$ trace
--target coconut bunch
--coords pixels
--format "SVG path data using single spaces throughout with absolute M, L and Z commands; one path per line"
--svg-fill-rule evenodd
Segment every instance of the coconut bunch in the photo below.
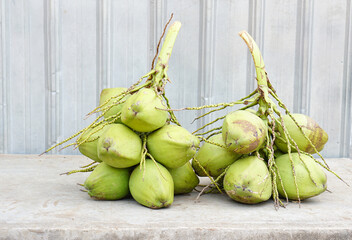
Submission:
M 65 174 L 81 172 L 91 172 L 84 184 L 80 184 L 92 198 L 102 200 L 115 200 L 124 198 L 130 195 L 139 203 L 149 208 L 161 208 L 171 206 L 175 194 L 181 194 L 191 192 L 200 181 L 191 166 L 190 161 L 199 146 L 199 139 L 182 127 L 180 125 L 169 105 L 169 101 L 165 94 L 165 86 L 169 79 L 167 74 L 168 64 L 177 35 L 181 26 L 181 22 L 175 22 L 169 28 L 159 55 L 154 69 L 154 59 L 152 65 L 152 70 L 129 88 L 106 88 L 101 93 L 99 106 L 92 111 L 88 115 L 98 114 L 95 120 L 88 126 L 62 142 L 47 150 L 47 152 L 56 147 L 65 144 L 72 139 L 76 138 L 74 142 L 63 147 L 75 146 L 84 155 L 94 161 L 78 170 L 71 171 Z M 164 30 L 164 35 L 168 23 Z M 161 38 L 157 48 L 158 50 Z M 146 79 L 145 83 L 141 82 Z
M 193 170 L 189 161 L 194 155 L 199 145 L 199 139 L 181 126 L 166 123 L 161 127 L 151 132 L 140 132 L 122 123 L 112 123 L 105 127 L 99 136 L 93 148 L 88 152 L 80 150 L 83 155 L 88 156 L 95 149 L 95 155 L 101 162 L 94 166 L 91 173 L 86 180 L 84 184 L 81 184 L 90 197 L 100 200 L 116 200 L 124 198 L 130 195 L 139 203 L 152 209 L 167 207 L 171 205 L 175 194 L 182 194 L 191 192 L 199 183 L 199 179 Z M 70 172 L 68 173 L 87 171 L 85 169 Z
M 181 110 L 201 110 L 206 112 L 194 120 L 200 119 L 213 113 L 237 105 L 243 105 L 239 108 L 204 125 L 192 133 L 198 136 L 203 144 L 192 160 L 192 165 L 197 175 L 209 177 L 212 183 L 204 187 L 200 194 L 214 191 L 223 192 L 236 201 L 249 204 L 259 203 L 272 198 L 276 207 L 285 205 L 290 200 L 300 201 L 320 194 L 327 189 L 327 179 L 324 169 L 338 176 L 331 170 L 320 152 L 328 140 L 328 134 L 311 118 L 302 114 L 292 114 L 278 96 L 268 78 L 262 56 L 256 43 L 248 33 L 244 31 L 239 33 L 240 37 L 245 41 L 253 57 L 257 78 L 257 89 L 247 96 L 237 101 L 197 107 L 189 107 Z

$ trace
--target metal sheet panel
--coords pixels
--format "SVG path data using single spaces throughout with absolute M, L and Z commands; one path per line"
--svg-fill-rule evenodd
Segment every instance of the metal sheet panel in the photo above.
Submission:
M 349 157 L 352 151 L 351 129 L 352 35 L 352 11 L 351 0 L 327 1 L 293 1 L 261 0 L 241 1 L 225 0 L 221 1 L 173 0 L 128 1 L 116 0 L 79 0 L 75 1 L 65 0 L 2 0 L 1 8 L 0 153 L 40 153 L 48 147 L 69 137 L 72 133 L 89 124 L 90 119 L 84 121 L 84 116 L 98 104 L 100 91 L 107 87 L 128 87 L 149 71 L 159 37 L 170 14 L 174 12 L 174 19 L 183 23 L 170 60 L 169 75 L 172 83 L 167 86 L 166 90 L 173 108 L 234 101 L 250 93 L 256 86 L 254 66 L 247 47 L 238 36 L 239 31 L 246 30 L 254 37 L 262 51 L 270 79 L 285 104 L 293 111 L 310 115 L 328 132 L 330 139 L 322 154 L 329 157 Z M 175 113 L 182 124 L 191 131 L 225 113 L 238 108 L 234 107 L 191 124 L 192 120 L 205 111 L 184 111 Z M 51 153 L 78 154 L 72 148 L 61 151 L 55 150 Z

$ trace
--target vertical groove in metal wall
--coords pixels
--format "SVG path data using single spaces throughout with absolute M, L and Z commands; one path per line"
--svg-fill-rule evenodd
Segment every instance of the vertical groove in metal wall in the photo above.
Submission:
M 346 80 L 348 83 L 348 90 L 346 87 L 346 90 L 349 94 L 348 101 L 347 103 L 349 104 L 348 111 L 349 114 L 346 117 L 346 126 L 348 126 L 349 131 L 349 135 L 345 143 L 346 144 L 348 148 L 345 156 L 348 157 L 352 157 L 352 126 L 351 122 L 352 114 L 352 1 L 350 0 L 349 1 L 349 30 L 349 46 L 348 50 L 349 54 L 349 58 L 348 63 L 349 63 L 348 68 L 348 74 L 346 78 Z
M 256 42 L 263 56 L 265 63 L 264 52 L 264 37 L 265 15 L 265 0 L 251 0 L 249 3 L 248 26 L 248 30 L 251 35 Z M 256 85 L 256 74 L 254 65 L 251 54 L 248 50 L 247 55 L 247 80 L 246 93 L 248 94 L 254 90 Z
M 211 104 L 211 91 L 213 79 L 214 58 L 215 44 L 215 22 L 216 2 L 211 0 L 210 0 L 200 2 L 200 24 L 201 22 L 200 30 L 199 43 L 200 47 L 199 56 L 199 65 L 198 69 L 199 73 L 198 86 L 198 106 L 209 104 Z M 197 121 L 197 128 L 204 126 L 205 122 L 209 122 L 209 118 L 205 117 Z M 201 110 L 199 115 L 205 114 L 204 110 Z
M 352 21 L 352 6 L 351 1 L 347 1 L 346 12 L 345 35 L 345 46 L 343 72 L 343 83 L 342 94 L 341 117 L 340 148 L 340 152 L 339 157 L 350 157 L 352 148 L 351 135 L 351 121 L 352 95 L 351 91 L 352 91 L 351 81 L 352 77 Z
M 213 93 L 214 85 L 213 87 L 214 79 L 214 73 L 215 55 L 216 37 L 215 39 L 216 33 L 216 1 L 211 1 L 212 5 L 211 4 L 211 9 L 209 10 L 211 13 L 210 31 L 209 36 L 210 34 L 209 41 L 210 41 L 209 46 L 210 47 L 209 52 L 210 50 L 209 57 L 209 61 L 207 75 L 209 76 L 208 81 L 207 88 L 208 86 L 207 92 L 207 96 L 205 97 L 209 100 L 207 104 L 213 104 Z
M 303 66 L 304 50 L 305 40 L 304 42 L 305 36 L 304 32 L 305 16 L 305 9 L 304 5 L 303 0 L 299 0 L 297 3 L 297 7 L 296 28 L 295 57 L 294 88 L 294 94 L 293 111 L 297 113 L 301 111 L 302 105 L 302 91 L 301 91 L 303 83 Z
M 297 15 L 296 38 L 296 44 L 295 48 L 296 52 L 295 58 L 294 87 L 294 95 L 293 112 L 299 112 L 305 114 L 309 114 L 309 101 L 310 87 L 311 77 L 310 79 L 311 71 L 311 62 L 312 40 L 312 25 L 313 10 L 312 1 L 300 0 L 297 5 Z
M 309 18 L 308 23 L 308 25 L 304 27 L 307 28 L 308 34 L 307 39 L 308 37 L 308 45 L 306 49 L 307 53 L 307 58 L 305 66 L 306 68 L 305 72 L 306 76 L 306 83 L 304 87 L 306 88 L 304 97 L 305 101 L 304 106 L 305 110 L 305 114 L 309 115 L 310 113 L 311 97 L 310 99 L 311 94 L 312 74 L 312 60 L 313 42 L 313 38 L 314 18 L 314 1 L 308 1 L 308 7 L 307 5 L 308 11 L 309 13 L 307 17 Z
M 77 81 L 76 88 L 76 98 L 79 105 L 76 109 L 76 113 L 77 119 L 75 122 L 75 129 L 79 129 L 81 125 L 82 121 L 82 117 L 84 113 L 83 114 L 82 109 L 84 109 L 83 105 L 84 101 L 82 91 L 83 93 L 83 78 L 82 74 L 83 72 L 83 68 L 82 51 L 83 53 L 82 46 L 82 39 L 78 34 L 76 35 L 77 39 L 77 45 L 78 49 L 77 51 L 79 55 L 77 58 L 77 75 L 76 73 L 77 78 L 76 83 Z M 81 7 L 76 8 L 77 17 L 79 26 L 83 22 L 82 20 L 83 0 L 79 0 L 79 6 Z
M 8 114 L 9 104 L 7 90 L 7 81 L 9 81 L 9 77 L 7 68 L 10 61 L 9 56 L 10 58 L 9 52 L 8 54 L 9 45 L 8 32 L 9 28 L 8 13 L 9 13 L 8 8 L 7 1 L 1 1 L 1 47 L 1 69 L 2 67 L 1 74 L 2 99 L 1 112 L 1 116 L 0 116 L 2 124 L 0 133 L 2 136 L 2 144 L 0 147 L 0 153 L 8 153 L 8 147 L 9 129 L 8 124 L 10 121 L 8 120 L 9 116 Z
M 54 41 L 55 45 L 54 52 L 51 52 L 52 58 L 56 58 L 54 59 L 55 65 L 54 69 L 52 69 L 52 73 L 55 84 L 55 89 L 53 89 L 56 104 L 52 107 L 55 109 L 55 126 L 54 124 L 55 132 L 55 137 L 53 140 L 55 145 L 62 140 L 63 134 L 62 130 L 63 118 L 60 116 L 63 116 L 63 112 L 62 101 L 64 100 L 62 97 L 62 83 L 61 79 L 62 57 L 62 24 L 61 19 L 62 21 L 61 12 L 62 8 L 61 6 L 62 0 L 55 0 L 55 4 L 54 7 L 53 12 L 55 12 L 55 19 L 53 28 L 54 30 Z
M 59 142 L 60 141 L 61 127 L 61 103 L 60 99 L 61 79 L 61 43 L 60 14 L 61 9 L 60 5 L 60 1 L 52 0 L 48 1 L 44 0 L 44 26 L 45 62 L 45 71 L 46 93 L 46 146 L 47 148 Z M 52 153 L 57 153 L 57 150 L 54 149 Z
M 149 12 L 148 10 L 149 18 L 149 23 L 148 28 L 149 26 L 149 31 L 147 31 L 147 37 L 148 41 L 147 43 L 148 51 L 146 63 L 147 63 L 147 69 L 149 69 L 148 62 L 153 60 L 149 60 L 152 59 L 153 55 L 154 45 L 154 35 L 155 29 L 154 25 L 155 21 L 154 19 L 155 11 L 155 2 L 154 0 L 150 0 L 149 3 Z
M 96 1 L 96 48 L 96 95 L 99 96 L 99 92 L 101 84 L 101 79 L 102 79 L 101 75 L 102 55 L 101 57 L 102 39 L 102 25 L 103 27 L 101 16 L 102 18 L 101 10 L 103 1 Z M 97 99 L 96 105 L 100 104 L 99 103 L 99 100 Z
M 166 19 L 167 6 L 165 1 L 163 0 L 154 0 L 154 5 L 152 9 L 153 13 L 153 21 L 151 26 L 150 26 L 153 31 L 153 35 L 151 40 L 150 55 L 150 59 L 146 62 L 151 63 L 156 53 L 156 48 L 164 28 L 164 24 L 166 24 L 165 18 Z M 157 60 L 156 60 L 154 64 L 155 64 Z
M 104 50 L 103 53 L 104 54 L 103 59 L 105 59 L 105 62 L 103 68 L 107 67 L 106 68 L 106 72 L 105 83 L 99 91 L 99 93 L 100 93 L 102 89 L 113 86 L 112 85 L 113 68 L 114 44 L 114 39 L 113 30 L 114 26 L 113 15 L 113 5 L 111 0 L 108 0 L 105 5 L 104 12 L 105 17 L 104 18 L 105 20 L 104 25 L 106 25 L 106 33 L 105 35 L 104 33 L 106 45 L 105 43 L 106 48 L 103 47 Z
M 83 79 L 83 59 L 82 54 L 83 56 L 82 42 L 83 38 L 78 33 L 76 36 L 77 45 L 76 43 L 77 49 L 78 47 L 77 52 L 80 56 L 77 56 L 77 63 L 76 84 L 76 98 L 79 105 L 76 109 L 76 113 L 77 119 L 75 122 L 75 129 L 79 129 L 82 124 L 83 124 L 82 119 L 83 114 L 87 114 L 82 111 L 83 108 L 84 110 L 83 102 L 84 104 L 83 92 L 83 88 L 84 84 Z M 82 12 L 83 10 L 83 0 L 79 0 L 79 3 L 77 8 L 76 9 L 78 25 L 82 24 L 83 25 L 84 24 L 82 20 L 83 16 Z
M 110 86 L 111 82 L 111 73 L 112 65 L 111 56 L 113 52 L 111 48 L 111 45 L 113 41 L 111 31 L 112 24 L 111 23 L 111 14 L 112 8 L 110 0 L 102 0 L 97 2 L 97 17 L 96 15 L 97 23 L 97 54 L 96 52 L 97 58 L 97 80 L 96 93 L 98 97 L 102 89 Z M 97 106 L 99 103 L 99 96 L 97 99 Z
M 43 3 L 44 9 L 43 8 L 44 15 L 43 13 L 44 19 L 44 46 L 45 74 L 45 86 L 46 84 L 45 91 L 45 131 L 46 129 L 45 138 L 45 148 L 48 149 L 51 145 L 52 134 L 51 129 L 51 125 L 52 119 L 51 121 L 50 106 L 52 105 L 51 98 L 51 61 L 50 57 L 51 47 L 51 40 L 50 31 L 51 27 L 50 26 L 51 22 L 50 18 L 52 17 L 50 16 L 51 10 L 51 1 L 43 0 L 44 4 Z
M 247 62 L 246 66 L 247 66 L 246 72 L 247 75 L 246 80 L 247 78 L 246 85 L 246 94 L 249 94 L 252 90 L 254 86 L 254 79 L 253 79 L 255 75 L 254 67 L 252 58 L 251 53 L 247 51 Z M 248 19 L 248 29 L 249 35 L 250 33 L 255 40 L 254 32 L 255 12 L 255 0 L 250 0 L 248 10 L 249 8 Z
M 5 127 L 4 129 L 5 121 L 4 113 L 5 111 L 5 104 L 6 106 L 5 99 L 5 92 L 6 94 L 5 87 L 5 71 L 4 67 L 6 62 L 4 58 L 5 56 L 4 50 L 6 49 L 4 46 L 4 27 L 5 23 L 4 18 L 5 11 L 3 10 L 4 8 L 4 1 L 1 1 L 0 4 L 1 24 L 0 23 L 1 42 L 1 46 L 0 44 L 1 50 L 1 59 L 0 57 L 1 67 L 0 96 L 0 154 L 2 154 L 6 151 L 4 151 L 5 147 Z
M 133 64 L 134 54 L 134 31 L 135 33 L 134 24 L 134 15 L 132 11 L 128 11 L 127 22 L 127 29 L 131 29 L 132 30 L 128 32 L 128 38 L 126 50 L 126 60 L 127 64 L 126 75 L 125 81 L 128 82 L 132 80 L 130 79 L 135 79 L 139 78 L 136 76 L 135 78 L 134 73 L 134 68 Z M 131 0 L 133 1 L 129 1 L 129 8 L 133 9 L 135 0 Z
M 24 16 L 23 20 L 24 32 L 24 42 L 25 64 L 24 74 L 25 101 L 25 113 L 24 117 L 25 117 L 24 121 L 26 130 L 24 134 L 25 136 L 25 142 L 24 144 L 25 148 L 25 152 L 29 152 L 31 149 L 31 110 L 31 80 L 30 65 L 31 61 L 30 56 L 30 18 L 29 5 L 29 1 L 23 1 L 23 6 Z
M 131 58 L 133 59 L 133 37 L 131 40 L 131 35 L 132 37 L 134 33 L 133 22 L 133 17 L 131 13 L 129 10 L 127 13 L 126 21 L 127 19 L 127 29 L 131 30 L 127 32 L 127 39 L 125 51 L 126 67 L 124 71 L 125 71 L 125 81 L 127 84 L 128 80 L 134 79 L 133 76 L 133 62 L 132 60 L 132 64 L 130 64 L 130 60 Z M 129 8 L 133 7 L 133 0 L 129 0 L 128 3 Z M 131 73 L 132 75 L 130 78 Z M 131 17 L 131 15 L 132 16 L 132 20 Z
M 167 2 L 163 0 L 157 0 L 156 11 L 155 17 L 156 17 L 155 23 L 156 25 L 155 40 L 155 44 L 157 44 L 160 38 L 163 31 L 164 26 L 166 17 L 166 13 L 167 5 L 166 7 Z
M 199 75 L 198 84 L 198 90 L 197 95 L 198 93 L 197 105 L 200 106 L 202 105 L 202 98 L 204 90 L 204 86 L 203 81 L 204 77 L 205 59 L 205 49 L 206 21 L 206 10 L 207 1 L 201 1 L 199 4 L 200 9 L 199 10 L 200 14 L 199 15 L 199 24 L 200 22 L 199 31 L 199 44 L 200 50 L 199 48 L 198 65 L 198 77 Z M 197 121 L 197 130 L 200 126 L 204 125 L 204 119 L 201 119 Z M 200 114 L 201 114 L 205 111 L 202 110 Z

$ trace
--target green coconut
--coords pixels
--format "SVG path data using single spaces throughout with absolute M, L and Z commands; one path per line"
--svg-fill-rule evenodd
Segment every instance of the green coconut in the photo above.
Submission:
M 272 191 L 272 186 L 271 177 L 268 169 L 265 162 L 256 156 L 249 156 L 237 160 L 230 166 L 225 175 L 223 184 L 226 192 L 229 197 L 236 201 L 243 203 L 250 204 L 254 204 L 262 202 L 267 200 L 271 197 Z
M 160 164 L 153 161 L 149 159 L 146 159 L 145 168 L 141 168 L 138 166 L 134 169 L 130 177 L 129 186 L 132 197 L 139 203 L 147 207 L 155 209 L 167 207 L 171 205 L 173 201 L 174 197 L 174 184 L 172 176 L 166 168 Z
M 199 139 L 193 135 L 184 128 L 176 125 L 165 125 L 165 126 L 154 132 L 149 135 L 147 139 L 147 146 L 148 150 L 155 160 L 162 164 L 168 168 L 177 168 L 182 166 L 194 156 L 199 145 Z
M 224 142 L 228 149 L 235 152 L 239 154 L 247 154 L 257 150 L 261 147 L 266 137 L 267 131 L 267 126 L 261 118 L 252 113 L 248 111 L 242 110 L 237 110 L 226 115 L 223 123 L 222 130 L 222 135 Z
M 113 167 L 120 168 L 125 168 L 133 166 L 139 163 L 141 159 L 142 147 L 142 142 L 139 136 L 129 128 L 122 124 L 110 124 L 98 140 L 97 149 L 99 159 L 100 159 L 109 165 Z
M 164 103 L 160 97 L 156 94 L 154 90 L 147 88 L 143 88 L 136 93 L 129 97 L 123 106 L 121 112 L 121 119 L 122 123 L 139 132 L 150 132 L 160 128 L 164 126 L 169 116 L 168 112 L 160 109 L 165 109 L 166 107 Z
M 85 181 L 84 186 L 86 188 L 89 195 L 91 197 L 98 200 L 115 200 L 120 199 L 126 197 L 129 193 L 129 175 L 130 177 L 129 169 L 125 168 L 126 169 L 120 169 L 111 167 L 103 162 L 98 165 L 88 177 Z
M 303 114 L 292 114 L 292 115 L 302 129 L 304 133 L 310 140 L 317 150 L 318 152 L 321 151 L 328 140 L 328 134 L 310 117 Z M 300 150 L 311 154 L 315 153 L 314 149 L 309 142 L 304 136 L 289 115 L 284 115 L 283 120 L 284 124 L 291 138 L 295 141 L 297 145 Z M 282 152 L 286 153 L 288 152 L 287 143 L 284 139 L 284 134 L 283 130 L 281 126 L 277 127 L 281 137 L 275 140 L 275 144 Z M 295 147 L 291 143 L 291 151 L 297 151 Z
M 192 191 L 199 183 L 199 179 L 193 170 L 191 165 L 189 161 L 187 163 L 180 167 L 171 169 L 168 169 L 173 179 L 174 185 L 174 194 L 183 194 L 192 192 Z
M 206 171 L 209 175 L 213 177 L 217 177 L 222 174 L 225 169 L 239 158 L 241 155 L 229 150 L 215 145 L 210 143 L 204 143 L 194 157 L 198 162 L 198 163 L 194 160 L 192 161 L 192 165 L 197 175 L 202 176 L 207 176 L 198 164 L 199 163 Z M 219 144 L 224 146 L 225 144 L 222 138 L 222 134 L 220 133 L 209 138 L 208 141 Z
M 112 97 L 116 96 L 122 93 L 128 89 L 126 88 L 118 87 L 120 88 L 107 88 L 103 89 L 100 95 L 100 100 L 99 105 L 101 105 L 106 102 L 106 101 Z M 122 104 L 118 104 L 109 109 L 104 115 L 104 118 L 107 118 L 116 114 L 121 111 L 123 104 L 122 102 Z M 117 99 L 113 98 L 115 99 L 111 99 L 105 106 L 107 106 L 117 100 Z M 123 101 L 127 99 L 129 95 L 125 95 L 120 101 Z M 117 123 L 121 123 L 121 119 L 119 118 L 114 122 Z
M 103 161 L 99 159 L 97 151 L 97 147 L 98 139 L 102 134 L 106 128 L 107 127 L 104 127 L 98 130 L 99 126 L 96 128 L 91 129 L 82 134 L 77 140 L 77 143 L 83 141 L 87 138 L 86 142 L 79 145 L 78 148 L 81 153 L 87 157 L 97 162 Z M 93 134 L 91 133 L 94 132 Z
M 279 174 L 282 180 L 282 185 L 278 177 L 276 181 L 278 190 L 281 196 L 285 198 L 285 191 L 289 200 L 302 200 L 319 195 L 326 190 L 327 186 L 327 179 L 326 175 L 321 167 L 316 163 L 314 159 L 309 156 L 304 154 L 292 153 L 291 155 L 293 163 L 293 167 L 292 167 L 290 159 L 289 154 L 285 154 L 275 159 L 276 167 L 277 167 L 276 172 L 277 176 Z M 296 185 L 294 180 L 293 169 L 294 167 L 294 171 L 296 176 Z M 301 159 L 298 157 L 301 156 Z

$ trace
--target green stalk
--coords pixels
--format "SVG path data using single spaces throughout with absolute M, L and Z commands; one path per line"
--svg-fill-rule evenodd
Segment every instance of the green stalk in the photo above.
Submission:
M 159 86 L 161 80 L 165 77 L 169 60 L 171 55 L 174 44 L 179 31 L 181 27 L 181 23 L 177 21 L 176 22 L 172 24 L 169 28 L 167 33 L 159 55 L 157 61 L 155 68 L 156 72 L 155 76 L 154 74 L 154 79 L 152 80 L 156 86 Z
M 262 97 L 262 98 L 259 99 L 259 111 L 264 115 L 265 115 L 266 111 L 267 113 L 269 100 L 268 81 L 265 69 L 265 66 L 263 58 L 258 46 L 249 33 L 245 31 L 241 31 L 239 34 L 242 39 L 244 40 L 248 47 L 252 55 L 256 71 L 257 79 L 258 90 Z

